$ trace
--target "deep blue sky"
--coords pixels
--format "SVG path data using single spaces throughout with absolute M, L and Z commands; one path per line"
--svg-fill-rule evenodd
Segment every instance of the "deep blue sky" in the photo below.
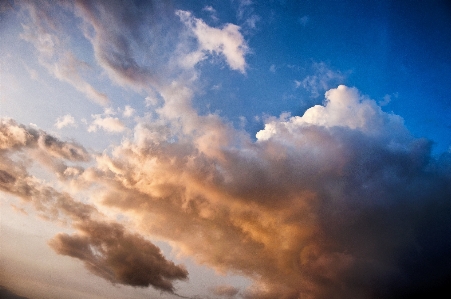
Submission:
M 362 93 L 377 101 L 381 101 L 385 95 L 391 95 L 391 101 L 382 109 L 403 116 L 408 128 L 417 136 L 423 136 L 434 140 L 436 152 L 446 151 L 450 145 L 450 115 L 451 109 L 447 86 L 451 84 L 451 54 L 451 8 L 447 1 L 269 1 L 262 5 L 255 5 L 248 14 L 256 14 L 260 17 L 256 22 L 256 28 L 245 30 L 247 42 L 253 52 L 247 56 L 249 67 L 246 77 L 237 79 L 241 74 L 230 74 L 221 78 L 222 85 L 232 96 L 241 99 L 231 104 L 225 97 L 210 102 L 210 111 L 217 109 L 230 118 L 241 114 L 249 119 L 262 112 L 275 116 L 286 110 L 299 115 L 313 104 L 320 104 L 324 99 L 322 89 L 320 96 L 313 99 L 302 88 L 295 90 L 293 82 L 312 74 L 312 63 L 323 63 L 332 70 L 342 74 L 344 79 L 329 83 L 331 88 L 337 82 L 357 87 Z M 181 6 L 196 11 L 199 16 L 206 15 L 205 21 L 212 25 L 221 21 L 243 23 L 229 4 L 222 4 L 230 9 L 217 9 L 219 21 L 208 19 L 208 13 L 200 10 L 209 3 L 200 1 L 195 10 L 189 2 L 180 2 Z M 210 74 L 208 64 L 203 74 L 205 80 L 214 82 L 213 74 L 219 71 L 212 65 Z M 256 124 L 247 128 L 252 132 L 261 127 Z M 271 65 L 275 66 L 276 73 L 269 72 Z

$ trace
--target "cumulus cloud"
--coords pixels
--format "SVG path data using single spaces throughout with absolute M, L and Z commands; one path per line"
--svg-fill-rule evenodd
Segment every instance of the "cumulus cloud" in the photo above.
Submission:
M 77 234 L 59 234 L 48 243 L 57 253 L 70 256 L 82 260 L 89 271 L 114 283 L 143 287 L 152 286 L 163 291 L 174 292 L 173 280 L 187 279 L 188 271 L 182 266 L 178 266 L 164 258 L 159 248 L 139 235 L 127 232 L 124 227 L 118 224 L 93 221 L 76 223 L 75 227 L 79 230 Z
M 341 85 L 329 91 L 330 86 L 342 80 L 342 75 L 317 63 L 315 74 L 295 83 L 316 97 L 326 90 L 324 104 L 311 107 L 301 116 L 282 115 L 278 118 L 269 118 L 254 140 L 215 114 L 198 115 L 191 103 L 195 93 L 183 79 L 164 82 L 158 63 L 146 56 L 138 57 L 134 50 L 164 40 L 152 23 L 143 21 L 145 13 L 158 18 L 156 1 L 142 8 L 139 4 L 123 5 L 119 2 L 77 1 L 67 7 L 80 17 L 85 35 L 92 44 L 97 61 L 115 83 L 157 92 L 146 100 L 156 107 L 157 120 L 142 119 L 123 143 L 96 156 L 89 168 L 82 167 L 92 156 L 79 144 L 63 141 L 42 131 L 5 118 L 0 121 L 0 191 L 19 197 L 31 204 L 41 217 L 69 225 L 75 231 L 71 234 L 59 234 L 48 243 L 57 253 L 80 259 L 89 271 L 114 283 L 138 286 L 152 286 L 163 291 L 174 292 L 173 281 L 187 278 L 186 269 L 165 259 L 157 247 L 145 238 L 153 236 L 170 241 L 176 250 L 222 273 L 233 273 L 246 276 L 254 281 L 254 285 L 240 293 L 246 298 L 351 298 L 362 299 L 407 297 L 416 293 L 432 295 L 437 290 L 444 290 L 451 277 L 451 217 L 451 174 L 451 158 L 449 152 L 437 158 L 431 155 L 431 141 L 411 136 L 399 116 L 383 112 L 376 102 L 360 94 L 357 89 Z M 212 54 L 224 57 L 230 68 L 244 73 L 246 69 L 245 55 L 248 48 L 238 26 L 230 24 L 215 29 L 186 11 L 177 11 L 178 17 L 196 39 L 198 48 L 187 56 L 192 66 Z M 24 37 L 34 44 L 45 62 L 50 59 L 49 67 L 63 78 L 75 75 L 84 64 L 69 54 L 54 63 L 55 48 L 60 42 L 50 15 L 35 5 L 31 10 L 39 32 L 33 37 L 33 29 L 26 29 Z M 96 204 L 75 200 L 76 188 L 64 192 L 30 175 L 29 170 L 35 162 L 54 170 L 61 183 L 83 189 L 83 195 Z M 89 131 L 124 132 L 125 127 L 112 111 L 94 115 Z M 102 214 L 101 209 L 113 209 L 131 217 L 127 226 Z M 212 293 L 232 297 L 238 294 L 234 287 L 220 286 Z M 171 60 L 162 53 L 161 64 Z M 250 1 L 241 1 L 240 6 L 249 6 Z M 41 32 L 43 21 L 47 29 Z
M 424 290 L 437 287 L 450 277 L 449 262 L 446 258 L 451 246 L 445 235 L 449 234 L 451 225 L 449 218 L 445 216 L 450 210 L 449 174 L 444 171 L 443 161 L 437 161 L 430 154 L 431 142 L 411 136 L 405 128 L 400 117 L 383 112 L 375 102 L 360 95 L 356 89 L 340 86 L 327 92 L 325 106 L 314 106 L 303 115 L 270 120 L 258 135 L 258 142 L 253 142 L 219 121 L 198 117 L 195 130 L 174 131 L 157 139 L 147 138 L 148 132 L 142 124 L 135 128 L 135 140 L 127 140 L 110 154 L 97 159 L 99 172 L 92 180 L 105 188 L 101 199 L 104 205 L 117 208 L 133 216 L 140 230 L 172 241 L 182 252 L 222 272 L 232 271 L 253 278 L 257 284 L 243 293 L 247 298 L 369 298 L 379 297 L 392 298 L 406 294 L 407 290 Z M 214 141 L 222 131 L 230 137 L 219 142 Z M 185 125 L 190 125 L 194 118 L 190 118 Z
M 119 118 L 108 115 L 96 114 L 94 114 L 93 116 L 92 114 L 93 120 L 91 124 L 88 128 L 88 132 L 95 132 L 99 129 L 102 129 L 110 133 L 119 133 L 124 131 L 125 130 L 125 126 L 121 120 L 119 120 Z
M 56 122 L 55 125 L 58 129 L 69 126 L 76 126 L 76 123 L 74 117 L 69 114 L 66 114 L 66 115 L 59 117 L 58 117 Z
M 135 110 L 135 108 L 134 110 L 131 106 L 127 105 L 126 107 L 125 105 L 125 108 L 123 112 L 123 116 L 126 117 L 130 117 L 134 114 Z
M 190 12 L 179 10 L 177 13 L 183 23 L 193 32 L 199 43 L 199 49 L 189 55 L 190 63 L 193 65 L 202 60 L 205 59 L 205 54 L 216 54 L 223 55 L 230 68 L 244 73 L 246 68 L 246 62 L 244 56 L 248 51 L 248 47 L 240 31 L 240 27 L 233 24 L 227 24 L 220 29 L 208 26 L 203 20 L 194 17 Z
M 43 131 L 22 125 L 11 119 L 2 118 L 0 121 L 0 148 L 5 150 L 18 149 L 22 147 L 34 148 L 38 148 L 53 157 L 65 159 L 69 161 L 80 162 L 89 160 L 90 156 L 86 149 L 74 142 L 64 142 L 48 134 Z
M 265 128 L 257 133 L 256 137 L 260 140 L 266 140 L 273 136 L 276 138 L 287 138 L 286 134 L 295 135 L 296 130 L 310 124 L 327 128 L 336 127 L 346 127 L 352 129 L 374 134 L 386 134 L 396 136 L 406 134 L 402 118 L 396 115 L 383 112 L 376 102 L 370 99 L 360 95 L 357 89 L 340 85 L 338 88 L 327 91 L 325 95 L 326 100 L 325 105 L 316 105 L 306 110 L 303 116 L 295 116 L 288 119 L 285 117 L 279 120 L 271 121 L 265 124 Z
M 59 234 L 48 243 L 57 253 L 73 257 L 82 260 L 89 271 L 114 283 L 143 287 L 152 286 L 163 291 L 174 293 L 173 281 L 187 278 L 188 273 L 184 266 L 176 265 L 164 257 L 158 247 L 137 233 L 131 233 L 122 224 L 109 221 L 95 206 L 77 200 L 68 193 L 60 191 L 29 174 L 28 168 L 32 166 L 27 163 L 25 155 L 17 155 L 21 153 L 28 154 L 35 149 L 47 152 L 54 159 L 64 159 L 74 161 L 86 161 L 85 151 L 69 143 L 65 143 L 45 133 L 28 128 L 10 120 L 2 120 L 0 127 L 1 144 L 0 157 L 0 191 L 14 195 L 31 204 L 42 218 L 71 226 L 77 232 L 73 235 Z M 72 178 L 84 174 L 85 170 L 67 166 L 66 171 L 72 172 Z

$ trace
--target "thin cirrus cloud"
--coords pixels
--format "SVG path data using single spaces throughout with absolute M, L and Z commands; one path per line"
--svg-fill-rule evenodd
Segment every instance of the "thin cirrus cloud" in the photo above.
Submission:
M 87 63 L 77 58 L 72 51 L 68 50 L 65 40 L 61 33 L 57 28 L 61 26 L 62 19 L 51 17 L 55 14 L 53 6 L 43 2 L 38 9 L 37 3 L 29 2 L 23 4 L 30 17 L 30 23 L 22 25 L 24 30 L 20 37 L 31 43 L 37 49 L 40 64 L 46 68 L 55 78 L 70 84 L 77 90 L 96 103 L 104 106 L 108 104 L 109 100 L 106 94 L 100 92 L 83 78 L 82 72 L 91 67 Z

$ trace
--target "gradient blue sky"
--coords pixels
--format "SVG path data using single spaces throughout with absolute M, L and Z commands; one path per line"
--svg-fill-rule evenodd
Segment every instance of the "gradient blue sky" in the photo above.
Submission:
M 0 292 L 30 298 L 175 298 L 180 295 L 192 298 L 398 298 L 440 291 L 451 276 L 449 268 L 451 193 L 451 102 L 448 89 L 451 84 L 451 6 L 445 1 L 107 1 L 42 1 L 0 1 L 0 184 L 1 210 Z

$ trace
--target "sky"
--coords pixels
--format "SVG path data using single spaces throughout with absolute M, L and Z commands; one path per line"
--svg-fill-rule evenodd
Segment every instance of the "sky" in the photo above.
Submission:
M 229 0 L 223 1 L 110 1 L 90 0 L 68 1 L 0 1 L 0 297 L 18 299 L 86 298 L 307 299 L 358 299 L 432 297 L 442 292 L 451 293 L 451 106 L 448 88 L 451 84 L 451 6 L 445 1 L 274 1 Z

